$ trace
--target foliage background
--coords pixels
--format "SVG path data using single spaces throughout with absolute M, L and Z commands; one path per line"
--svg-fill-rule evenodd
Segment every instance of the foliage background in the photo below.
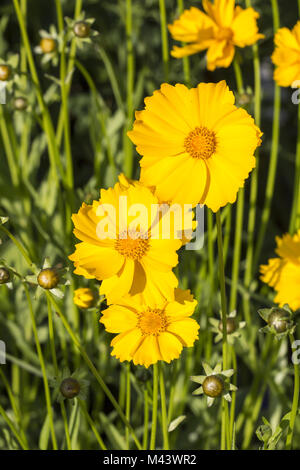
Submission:
M 101 116 L 86 81 L 75 69 L 69 102 L 76 195 L 75 208 L 98 197 L 99 187 L 108 187 L 116 181 L 115 174 L 123 171 L 125 113 L 117 102 L 103 61 L 94 46 L 78 51 L 78 57 L 89 72 L 104 103 Z M 47 180 L 48 155 L 44 136 L 32 113 L 24 117 L 13 111 L 9 100 L 4 111 L 9 127 L 14 128 L 19 143 L 26 126 L 30 127 L 26 175 L 38 196 L 38 201 L 31 199 L 25 183 L 12 190 L 4 148 L 0 137 L 0 213 L 10 217 L 10 230 L 22 240 L 36 264 L 41 266 L 46 255 L 54 263 L 68 264 L 67 256 L 72 250 L 72 243 L 62 237 L 65 221 L 57 193 Z M 195 449 L 213 449 L 219 446 L 219 405 L 208 409 L 201 398 L 191 397 L 193 386 L 188 379 L 189 375 L 199 374 L 203 357 L 209 358 L 214 362 L 221 355 L 221 345 L 211 345 L 211 336 L 207 329 L 207 313 L 210 308 L 211 291 L 206 274 L 207 246 L 200 252 L 182 252 L 179 273 L 180 283 L 196 292 L 199 302 L 196 317 L 201 323 L 201 335 L 197 346 L 165 369 L 168 385 L 175 383 L 173 418 L 185 413 L 187 418 L 171 436 L 172 448 Z M 271 371 L 260 357 L 266 338 L 257 332 L 262 323 L 257 314 L 257 308 L 269 305 L 271 297 L 267 288 L 260 285 L 257 272 L 255 294 L 251 300 L 252 325 L 248 325 L 249 334 L 254 334 L 258 357 L 257 362 L 251 364 L 246 336 L 237 344 L 239 374 L 238 379 L 237 412 L 244 419 L 237 436 L 237 447 L 247 444 L 253 450 L 261 446 L 254 432 L 263 414 L 275 425 L 290 408 L 292 389 L 292 378 L 288 364 L 290 355 L 286 342 L 273 346 L 274 360 Z M 41 378 L 29 368 L 39 369 L 27 304 L 22 285 L 16 281 L 11 292 L 4 286 L 0 286 L 0 338 L 5 341 L 11 359 L 1 368 L 12 387 L 31 448 L 51 448 Z M 133 1 L 133 42 L 135 69 L 134 108 L 141 109 L 144 97 L 151 94 L 164 80 L 161 52 L 160 20 L 157 0 Z M 282 90 L 281 132 L 278 170 L 270 220 L 260 263 L 265 262 L 274 252 L 274 236 L 287 232 L 293 191 L 296 133 L 296 109 L 291 100 L 291 89 Z M 109 387 L 124 408 L 124 366 L 109 355 L 110 337 L 98 323 L 100 309 L 79 313 L 72 304 L 72 293 L 66 289 L 64 311 Z M 83 8 L 89 17 L 96 18 L 95 27 L 100 33 L 100 43 L 110 60 L 115 72 L 122 103 L 126 103 L 126 62 L 125 1 L 99 0 L 83 0 Z M 262 14 L 258 25 L 266 37 L 260 43 L 262 90 L 262 128 L 264 136 L 260 154 L 259 187 L 257 211 L 258 225 L 264 198 L 271 143 L 273 110 L 273 88 L 271 56 L 273 49 L 273 31 L 272 14 L 269 1 L 255 0 L 252 5 Z M 115 413 L 92 376 L 86 372 L 91 384 L 86 404 L 109 448 L 125 448 L 124 430 Z M 0 57 L 20 52 L 20 33 L 12 2 L 3 0 L 0 7 Z M 27 26 L 32 47 L 39 42 L 38 30 L 56 22 L 55 2 L 28 0 Z M 151 395 L 151 370 L 146 372 L 140 368 L 132 368 L 132 422 L 140 436 L 142 429 L 143 392 L 147 386 Z M 191 82 L 226 80 L 232 90 L 236 89 L 233 69 L 220 69 L 213 73 L 206 71 L 203 55 L 191 56 Z M 97 448 L 97 443 L 82 415 L 71 404 L 67 412 L 73 417 L 72 444 L 75 448 Z M 53 121 L 57 122 L 60 106 L 59 90 L 45 74 L 57 76 L 59 70 L 52 66 L 41 68 L 39 58 L 35 56 L 42 88 L 51 101 L 50 108 Z M 85 367 L 66 335 L 57 316 L 55 323 L 57 334 L 57 352 L 60 365 L 67 360 L 72 371 L 79 366 Z M 47 362 L 49 376 L 53 373 L 48 342 L 47 303 L 43 297 L 33 303 L 39 335 Z M 4 236 L 0 256 L 24 276 L 28 269 L 13 246 Z M 281 26 L 293 27 L 297 19 L 297 2 L 279 0 Z M 257 374 L 261 374 L 257 392 L 251 403 L 255 405 L 256 399 L 262 401 L 259 417 L 252 422 L 252 407 L 243 411 L 244 398 L 250 395 Z M 240 59 L 245 85 L 253 88 L 253 68 L 251 48 L 247 48 Z M 182 61 L 170 58 L 170 83 L 183 82 Z M 16 444 L 7 428 L 0 423 L 0 448 L 14 448 Z M 63 427 L 58 404 L 54 403 L 55 427 L 63 446 Z M 177 1 L 166 0 L 168 23 L 172 22 L 178 14 Z M 0 403 L 13 416 L 2 377 L 0 387 Z M 74 0 L 61 1 L 65 16 L 73 17 Z M 218 291 L 213 296 L 213 314 L 218 316 Z M 92 285 L 75 276 L 73 286 Z M 200 6 L 202 2 L 185 0 L 185 7 Z M 295 441 L 300 449 L 300 427 L 297 423 Z M 116 166 L 116 173 L 110 163 L 108 143 Z M 134 158 L 134 176 L 139 174 L 138 158 Z M 229 244 L 228 269 L 232 258 L 232 244 Z M 37 107 L 33 92 L 31 97 L 33 109 Z M 237 313 L 242 316 L 241 301 Z M 65 350 L 60 346 L 66 342 Z

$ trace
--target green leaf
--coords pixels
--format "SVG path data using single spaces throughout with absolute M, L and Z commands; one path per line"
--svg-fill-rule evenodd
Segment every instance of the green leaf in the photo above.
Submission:
M 171 432 L 175 430 L 186 418 L 186 416 L 184 415 L 182 415 L 173 420 L 172 421 L 169 426 L 168 431 L 169 432 Z

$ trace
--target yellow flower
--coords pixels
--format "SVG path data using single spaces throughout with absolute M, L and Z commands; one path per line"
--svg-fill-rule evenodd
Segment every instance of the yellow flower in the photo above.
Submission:
M 254 151 L 260 143 L 261 133 L 251 116 L 244 110 L 236 107 L 234 95 L 228 88 L 225 81 L 217 83 L 200 83 L 197 88 L 189 89 L 181 84 L 174 85 L 162 84 L 160 90 L 154 92 L 153 96 L 145 98 L 145 110 L 136 113 L 136 120 L 132 131 L 128 132 L 129 137 L 136 144 L 138 153 L 143 156 L 140 162 L 141 168 L 141 181 L 147 186 L 156 186 L 156 196 L 162 201 L 196 205 L 203 202 L 215 212 L 221 207 L 236 200 L 237 192 L 255 165 Z
M 141 296 L 123 298 L 118 304 L 111 306 L 102 312 L 103 314 L 100 320 L 108 332 L 118 334 L 111 342 L 113 349 L 111 354 L 121 361 L 132 361 L 135 365 L 139 364 L 148 367 L 160 360 L 168 362 L 179 357 L 183 346 L 192 347 L 198 336 L 199 326 L 196 321 L 190 318 L 197 304 L 188 290 L 175 289 L 175 301 L 162 301 L 150 307 L 142 300 Z
M 235 0 L 217 0 L 213 3 L 207 0 L 203 0 L 203 7 L 206 13 L 194 7 L 184 11 L 178 20 L 168 27 L 170 32 L 175 40 L 190 43 L 182 47 L 174 46 L 171 55 L 178 58 L 194 54 L 203 50 L 207 49 L 207 69 L 213 71 L 217 67 L 229 67 L 234 57 L 236 45 L 241 48 L 257 43 L 257 40 L 264 37 L 263 35 L 258 33 L 257 20 L 259 14 L 252 8 L 243 9 L 235 4 Z
M 274 301 L 282 307 L 287 303 L 293 311 L 300 308 L 300 233 L 300 229 L 293 237 L 287 233 L 282 238 L 276 237 L 277 249 L 275 250 L 279 257 L 270 259 L 267 265 L 263 265 L 260 267 L 261 277 L 262 281 L 274 288 L 277 293 Z
M 179 263 L 176 251 L 181 247 L 181 240 L 173 240 L 156 237 L 155 229 L 161 230 L 162 218 L 157 223 L 158 213 L 158 200 L 149 189 L 141 185 L 132 186 L 125 188 L 118 183 L 114 187 L 107 190 L 101 190 L 101 196 L 99 201 L 93 201 L 92 205 L 83 204 L 78 213 L 71 216 L 75 226 L 74 233 L 82 242 L 76 245 L 76 251 L 70 257 L 76 268 L 74 272 L 87 278 L 95 278 L 102 281 L 99 293 L 106 295 L 108 303 L 112 303 L 127 295 L 143 294 L 147 303 L 159 301 L 162 296 L 172 301 L 174 297 L 174 289 L 179 283 L 171 269 Z M 142 211 L 138 216 L 135 210 Z
M 73 299 L 75 306 L 76 304 L 79 308 L 86 309 L 90 308 L 95 305 L 96 297 L 95 293 L 92 289 L 88 288 L 79 288 L 74 291 L 74 295 Z
M 276 67 L 274 73 L 274 79 L 279 86 L 286 87 L 291 86 L 295 80 L 300 80 L 300 22 L 299 20 L 292 30 L 292 31 L 285 27 L 278 30 L 275 36 L 275 50 L 272 56 L 272 60 Z

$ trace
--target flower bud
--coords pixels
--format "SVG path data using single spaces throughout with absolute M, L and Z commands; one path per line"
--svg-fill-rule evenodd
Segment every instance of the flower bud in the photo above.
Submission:
M 9 270 L 3 267 L 1 267 L 0 270 L 0 284 L 5 284 L 9 282 L 10 280 L 10 274 Z
M 73 30 L 75 35 L 80 38 L 85 38 L 89 37 L 91 28 L 90 24 L 86 22 L 82 21 L 79 21 L 75 23 L 74 28 Z
M 202 385 L 204 394 L 212 398 L 220 397 L 224 389 L 224 383 L 221 377 L 220 377 L 216 375 L 211 375 L 206 377 Z
M 74 291 L 74 296 L 73 300 L 75 305 L 76 305 L 80 308 L 85 309 L 91 308 L 95 304 L 96 298 L 96 296 L 93 290 L 89 288 L 79 288 Z
M 58 285 L 59 281 L 59 276 L 57 270 L 54 268 L 47 268 L 41 270 L 37 278 L 37 279 L 39 286 L 45 289 L 52 289 L 56 287 Z
M 269 326 L 274 328 L 277 333 L 283 333 L 289 328 L 287 312 L 283 310 L 278 309 L 278 310 L 273 311 L 270 315 L 268 319 L 268 324 Z
M 60 391 L 63 396 L 68 399 L 71 399 L 79 395 L 80 391 L 80 384 L 77 380 L 72 377 L 68 377 L 62 381 L 60 387 Z
M 12 74 L 12 68 L 8 65 L 3 64 L 1 65 L 0 66 L 0 81 L 7 81 L 11 78 Z
M 17 110 L 22 111 L 26 109 L 28 105 L 28 102 L 26 98 L 22 97 L 16 97 L 14 100 L 14 108 Z
M 56 41 L 52 38 L 42 38 L 40 42 L 40 46 L 42 51 L 44 54 L 54 52 L 56 48 Z
M 237 328 L 237 326 L 236 319 L 234 318 L 228 317 L 226 320 L 226 328 L 227 334 L 231 334 L 235 332 Z M 219 331 L 223 332 L 223 324 L 222 319 L 219 323 L 218 327 Z

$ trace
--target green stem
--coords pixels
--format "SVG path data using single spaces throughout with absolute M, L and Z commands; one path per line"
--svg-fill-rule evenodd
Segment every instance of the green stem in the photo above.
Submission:
M 189 58 L 190 57 L 186 56 L 184 58 L 183 56 L 183 61 L 184 77 L 186 86 L 190 86 L 191 85 L 190 68 L 190 63 Z M 178 5 L 179 13 L 182 14 L 184 10 L 184 0 L 178 0 Z M 182 43 L 183 47 L 185 44 L 186 43 Z
M 169 450 L 168 426 L 167 416 L 166 401 L 165 387 L 163 369 L 161 364 L 159 364 L 159 374 L 160 388 L 161 406 L 162 426 L 163 438 L 163 442 L 164 450 Z
M 149 401 L 147 388 L 145 386 L 144 393 L 144 423 L 143 442 L 143 450 L 147 450 L 148 444 L 148 436 L 149 416 Z
M 126 419 L 130 422 L 131 402 L 131 393 L 130 374 L 131 374 L 130 367 L 130 363 L 126 364 Z M 129 431 L 128 427 L 126 427 L 126 437 L 127 449 L 130 450 Z
M 142 447 L 133 429 L 116 400 L 107 386 L 91 360 L 82 345 L 80 341 L 73 331 L 71 327 L 61 309 L 56 302 L 50 292 L 46 292 L 46 294 L 50 300 L 55 309 L 55 310 L 61 319 L 64 327 L 68 333 L 74 344 L 79 350 L 84 360 L 106 395 L 118 413 L 124 424 L 128 427 L 136 445 L 140 451 Z
M 101 449 L 102 450 L 107 450 L 107 448 L 104 443 L 96 428 L 96 426 L 94 422 L 88 412 L 84 401 L 78 398 L 77 398 L 81 410 L 85 418 L 90 426 Z
M 300 385 L 299 376 L 300 371 L 298 363 L 295 360 L 294 365 L 294 389 L 292 406 L 289 425 L 288 433 L 286 441 L 286 449 L 291 451 L 292 447 L 292 443 L 296 418 L 298 410 L 299 396 Z M 291 333 L 289 336 L 291 346 L 293 352 L 297 350 L 297 348 L 294 348 L 293 344 L 295 340 Z
M 55 345 L 54 330 L 53 321 L 52 308 L 48 297 L 47 296 L 48 317 L 49 339 L 53 365 L 55 374 L 57 377 L 59 373 L 57 361 Z M 72 450 L 69 430 L 67 417 L 64 403 L 65 402 L 61 401 L 60 406 L 64 425 L 66 440 L 68 450 Z
M 169 80 L 169 54 L 168 37 L 168 33 L 166 17 L 166 11 L 165 0 L 159 0 L 160 16 L 161 32 L 162 50 L 162 54 L 164 73 L 164 79 L 167 83 Z
M 236 309 L 237 301 L 237 287 L 239 278 L 239 274 L 241 253 L 242 244 L 243 224 L 244 202 L 245 197 L 244 192 L 244 188 L 241 188 L 238 194 L 237 200 L 235 228 L 234 249 L 232 269 L 232 282 L 231 286 L 230 297 L 229 310 L 232 311 Z M 244 88 L 242 74 L 240 66 L 236 59 L 233 61 L 238 93 L 241 94 Z
M 256 211 L 257 203 L 256 203 L 258 187 L 259 152 L 256 150 L 256 168 L 253 170 L 251 178 L 250 199 L 250 206 L 249 210 L 247 231 L 248 233 L 248 239 L 246 257 L 244 281 L 246 288 L 249 288 L 252 280 L 253 264 L 254 238 L 256 219 Z M 252 45 L 253 53 L 254 77 L 255 87 L 255 94 L 254 113 L 256 125 L 260 128 L 261 114 L 261 87 L 260 68 L 260 64 L 258 44 Z M 246 321 L 250 323 L 251 319 L 249 296 L 248 295 L 244 297 L 244 309 Z M 246 0 L 247 9 L 251 7 L 251 0 Z
M 2 139 L 7 159 L 9 169 L 13 186 L 16 187 L 19 185 L 19 179 L 18 168 L 16 163 L 13 149 L 11 143 L 10 138 L 7 127 L 3 109 L 3 105 L 0 105 L 0 127 Z
M 295 167 L 295 172 L 294 193 L 291 216 L 290 225 L 290 233 L 293 234 L 300 226 L 300 105 L 298 105 L 298 113 L 297 136 L 296 156 Z
M 45 363 L 41 347 L 38 336 L 37 329 L 34 312 L 33 311 L 31 300 L 28 288 L 26 284 L 24 284 L 24 288 L 28 303 L 32 325 L 33 332 L 34 336 L 42 373 L 43 377 L 45 395 L 47 411 L 49 417 L 50 427 L 50 431 L 54 450 L 57 450 L 57 444 L 54 427 L 53 415 L 50 392 L 49 387 L 47 376 Z
M 15 426 L 11 419 L 10 419 L 5 411 L 1 405 L 0 403 L 0 413 L 6 423 L 12 432 L 23 450 L 29 450 L 29 449 L 27 445 L 23 440 Z
M 126 33 L 127 55 L 127 117 L 124 135 L 124 148 L 125 152 L 124 169 L 125 174 L 130 178 L 132 176 L 133 166 L 133 146 L 131 141 L 127 136 L 127 131 L 131 130 L 133 118 L 133 100 L 134 78 L 134 58 L 133 54 L 132 31 L 132 4 L 131 0 L 126 0 Z
M 224 267 L 223 248 L 222 231 L 220 211 L 216 212 L 217 232 L 218 255 L 219 267 L 219 276 L 221 295 L 222 323 L 222 327 L 223 339 L 222 344 L 223 366 L 223 370 L 227 370 L 228 358 L 227 329 L 227 302 L 226 297 L 225 276 Z M 229 426 L 228 411 L 228 405 L 227 401 L 223 398 L 222 415 L 222 428 L 221 447 L 224 451 L 225 447 L 225 438 L 227 440 L 227 449 L 228 447 Z
M 33 82 L 35 86 L 38 101 L 43 117 L 43 124 L 47 139 L 52 175 L 54 182 L 58 187 L 58 178 L 57 167 L 60 172 L 64 181 L 64 170 L 61 162 L 54 131 L 51 119 L 47 108 L 44 101 L 37 72 L 34 61 L 30 43 L 27 32 L 24 19 L 18 0 L 13 0 L 15 9 L 21 32 L 22 37 Z
M 158 369 L 157 364 L 153 364 L 153 394 L 152 415 L 152 425 L 151 429 L 150 446 L 150 450 L 155 450 L 156 442 L 157 417 L 158 401 Z
M 269 220 L 273 196 L 275 183 L 277 165 L 279 149 L 280 125 L 281 92 L 280 88 L 274 81 L 274 103 L 272 139 L 270 160 L 266 190 L 264 207 L 262 213 L 260 226 L 258 234 L 256 247 L 254 257 L 253 270 L 256 270 L 264 240 L 267 227 Z M 271 0 L 273 16 L 274 34 L 275 34 L 279 27 L 279 12 L 277 0 Z

